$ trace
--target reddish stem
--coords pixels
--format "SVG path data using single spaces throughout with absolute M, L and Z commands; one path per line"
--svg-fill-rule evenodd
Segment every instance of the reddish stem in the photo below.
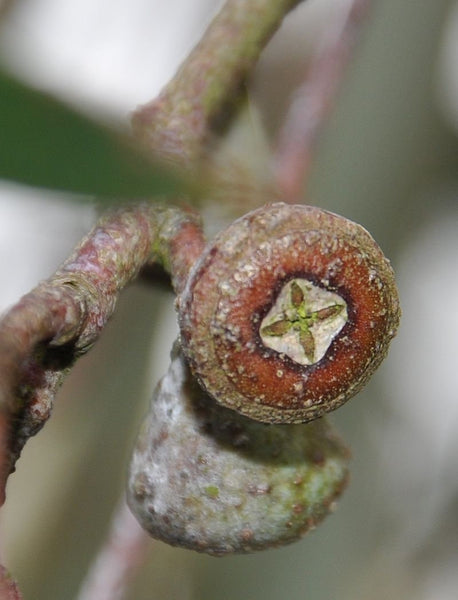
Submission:
M 307 71 L 304 82 L 297 90 L 280 135 L 275 164 L 277 183 L 284 199 L 292 203 L 298 202 L 303 194 L 312 160 L 315 142 L 338 90 L 364 15 L 366 14 L 370 0 L 347 0 L 333 13 L 333 17 L 326 26 L 324 34 Z
M 111 524 L 109 535 L 94 562 L 81 588 L 77 600 L 120 600 L 130 580 L 144 561 L 147 549 L 151 542 L 149 537 L 136 520 L 123 499 L 116 511 Z
M 182 291 L 190 268 L 202 251 L 205 243 L 199 220 L 195 215 L 175 208 L 167 209 L 147 204 L 141 204 L 107 213 L 99 221 L 92 231 L 79 245 L 70 257 L 54 275 L 20 300 L 5 316 L 0 323 L 0 501 L 4 502 L 4 491 L 7 478 L 25 442 L 40 429 L 48 417 L 51 409 L 54 395 L 68 369 L 77 357 L 86 352 L 97 339 L 114 310 L 119 293 L 125 285 L 135 277 L 143 266 L 152 262 L 161 264 L 171 275 L 174 288 L 177 293 Z
M 220 120 L 227 120 L 232 105 L 242 83 L 256 62 L 266 43 L 282 22 L 283 17 L 302 0 L 227 0 L 209 26 L 202 39 L 189 55 L 175 76 L 156 99 L 140 108 L 134 113 L 132 122 L 135 135 L 149 149 L 153 149 L 165 158 L 188 166 L 201 157 L 206 148 L 209 137 Z
M 20 593 L 16 583 L 11 577 L 7 571 L 4 567 L 0 565 L 0 600 L 22 600 L 22 596 Z

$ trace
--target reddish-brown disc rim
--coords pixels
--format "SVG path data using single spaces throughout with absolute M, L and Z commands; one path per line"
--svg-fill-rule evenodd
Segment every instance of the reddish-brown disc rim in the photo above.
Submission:
M 295 422 L 311 420 L 340 405 L 361 388 L 385 355 L 390 340 L 394 335 L 399 317 L 399 304 L 392 270 L 376 243 L 363 228 L 348 220 L 312 207 L 275 204 L 255 211 L 236 222 L 216 238 L 215 242 L 204 254 L 194 270 L 182 299 L 181 324 L 183 345 L 193 371 L 207 391 L 221 403 L 257 420 L 271 422 Z M 332 342 L 324 357 L 314 364 L 304 366 L 264 345 L 259 332 L 260 323 L 270 309 L 282 287 L 289 281 L 296 278 L 305 279 L 322 288 L 339 294 L 347 303 L 348 321 Z

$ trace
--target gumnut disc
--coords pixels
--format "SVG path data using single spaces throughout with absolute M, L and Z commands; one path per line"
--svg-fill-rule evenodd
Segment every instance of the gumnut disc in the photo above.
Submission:
M 192 371 L 204 389 L 221 404 L 258 421 L 269 423 L 292 423 L 309 422 L 339 407 L 362 389 L 385 356 L 399 323 L 400 307 L 393 269 L 375 241 L 363 227 L 345 218 L 315 207 L 275 203 L 255 210 L 232 223 L 209 243 L 194 266 L 179 301 L 179 317 L 182 345 Z

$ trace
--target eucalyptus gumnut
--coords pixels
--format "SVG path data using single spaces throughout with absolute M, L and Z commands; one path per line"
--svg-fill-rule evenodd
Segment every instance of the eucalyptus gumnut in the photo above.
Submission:
M 277 203 L 259 208 L 234 222 L 208 245 L 193 268 L 178 302 L 182 345 L 192 372 L 206 391 L 221 404 L 259 421 L 275 423 L 307 422 L 339 407 L 362 388 L 385 356 L 398 326 L 400 315 L 399 299 L 392 268 L 375 241 L 363 227 L 345 218 L 315 207 Z
M 213 555 L 250 552 L 293 542 L 323 519 L 332 509 L 347 480 L 348 451 L 324 418 L 306 425 L 270 425 L 257 422 L 215 403 L 193 379 L 178 343 L 173 351 L 171 366 L 155 391 L 149 414 L 145 420 L 136 445 L 130 467 L 128 491 L 129 505 L 141 524 L 152 536 L 165 542 Z

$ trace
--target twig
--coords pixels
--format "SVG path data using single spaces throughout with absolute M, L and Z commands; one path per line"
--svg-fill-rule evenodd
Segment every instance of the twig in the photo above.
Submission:
M 166 209 L 148 204 L 141 204 L 107 213 L 99 221 L 92 231 L 78 246 L 73 253 L 53 276 L 24 297 L 6 315 L 0 323 L 0 435 L 1 463 L 0 496 L 3 500 L 6 479 L 28 438 L 40 429 L 49 416 L 55 393 L 71 364 L 94 344 L 114 310 L 119 293 L 138 273 L 143 266 L 152 263 L 161 264 L 172 276 L 172 283 L 177 294 L 182 290 L 190 268 L 202 251 L 205 243 L 199 220 L 195 215 L 176 208 Z
M 276 180 L 285 200 L 292 202 L 299 201 L 304 190 L 313 154 L 315 142 L 338 90 L 341 81 L 364 16 L 368 8 L 370 0 L 342 0 L 341 5 L 334 10 L 332 20 L 326 24 L 324 35 L 316 50 L 306 74 L 304 82 L 296 92 L 279 138 L 278 148 L 275 159 Z
M 123 500 L 117 508 L 112 520 L 108 537 L 93 564 L 80 590 L 77 600 L 120 600 L 130 580 L 144 561 L 146 551 L 151 542 L 150 538 L 138 523 Z
M 14 0 L 0 0 L 0 20 L 5 16 L 14 3 Z
M 138 109 L 133 116 L 133 129 L 137 136 L 147 147 L 156 149 L 165 157 L 188 164 L 200 157 L 215 126 L 221 119 L 227 120 L 227 113 L 244 79 L 257 60 L 266 43 L 281 23 L 286 13 L 302 0 L 228 0 L 206 31 L 202 40 L 194 49 L 171 81 L 157 99 Z
M 16 583 L 11 577 L 8 572 L 4 567 L 0 565 L 0 600 L 22 600 L 22 597 L 19 591 Z

